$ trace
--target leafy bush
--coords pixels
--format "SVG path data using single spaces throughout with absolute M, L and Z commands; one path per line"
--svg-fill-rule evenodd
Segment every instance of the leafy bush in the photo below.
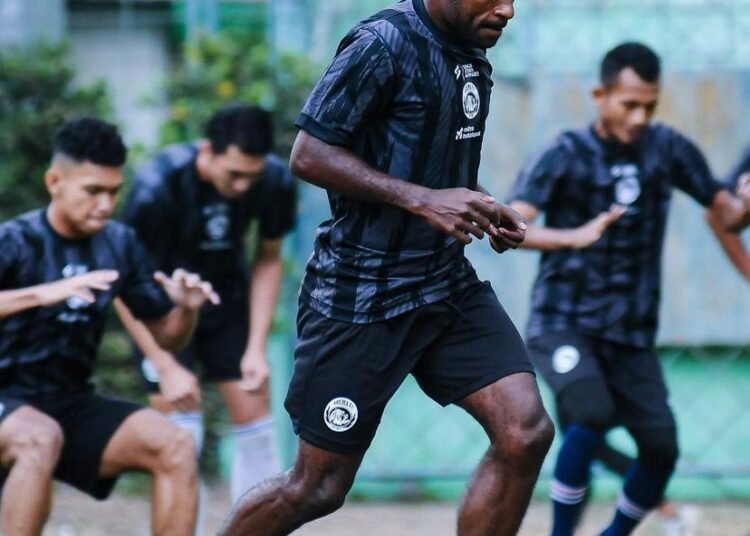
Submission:
M 74 85 L 74 73 L 67 46 L 42 43 L 26 48 L 13 48 L 0 50 L 0 221 L 47 203 L 47 195 L 43 182 L 43 175 L 49 163 L 51 152 L 51 139 L 55 130 L 68 118 L 84 115 L 108 116 L 111 108 L 105 85 L 101 82 L 88 86 Z

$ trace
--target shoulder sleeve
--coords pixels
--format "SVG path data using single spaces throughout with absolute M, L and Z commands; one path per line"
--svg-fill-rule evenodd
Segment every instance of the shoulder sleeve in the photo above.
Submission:
M 331 145 L 349 146 L 360 129 L 384 110 L 392 95 L 395 76 L 395 63 L 389 48 L 373 30 L 364 28 L 358 31 L 340 49 L 321 79 L 313 90 L 301 114 L 295 124 L 309 134 Z
M 531 159 L 521 171 L 513 185 L 509 197 L 511 201 L 515 200 L 524 201 L 542 210 L 546 210 L 555 187 L 568 170 L 569 154 L 562 140 L 559 139 L 549 147 Z
M 10 224 L 0 225 L 0 290 L 7 290 L 13 288 L 13 283 L 19 264 L 21 261 L 20 256 L 22 250 L 18 233 L 14 232 Z
M 170 248 L 170 232 L 174 232 L 171 215 L 174 208 L 163 188 L 155 186 L 158 182 L 151 180 L 144 180 L 144 174 L 157 174 L 156 168 L 152 166 L 145 166 L 139 170 L 133 183 L 121 215 L 122 221 L 134 229 L 142 244 L 151 256 L 158 267 L 167 266 Z
M 294 228 L 296 222 L 297 208 L 297 195 L 296 180 L 285 165 L 279 163 L 276 181 L 270 191 L 268 200 L 264 204 L 259 223 L 259 231 L 262 239 L 275 239 L 284 236 Z
M 740 176 L 745 173 L 750 172 L 750 147 L 745 152 L 739 163 L 735 167 L 727 178 L 726 183 L 727 187 L 733 191 L 736 190 Z
M 672 183 L 676 187 L 692 197 L 695 201 L 706 207 L 712 203 L 717 192 L 724 187 L 715 180 L 704 156 L 694 143 L 676 132 L 672 132 Z
M 165 316 L 174 306 L 167 294 L 154 279 L 154 265 L 132 229 L 123 226 L 123 239 L 125 250 L 125 261 L 128 265 L 121 269 L 121 274 L 126 274 L 120 290 L 119 295 L 135 317 L 144 320 L 153 320 Z

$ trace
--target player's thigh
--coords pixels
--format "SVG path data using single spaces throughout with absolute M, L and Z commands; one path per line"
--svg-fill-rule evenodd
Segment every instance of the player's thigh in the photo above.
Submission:
M 222 397 L 227 407 L 231 421 L 236 424 L 243 424 L 263 417 L 269 414 L 270 410 L 270 392 L 268 381 L 257 390 L 252 392 L 243 389 L 239 380 L 220 381 L 219 386 Z
M 437 337 L 426 349 L 412 372 L 420 386 L 429 396 L 442 405 L 456 402 L 502 378 L 525 372 L 533 379 L 533 367 L 530 361 L 522 338 L 497 299 L 489 284 L 478 282 L 450 300 L 450 319 Z
M 618 353 L 617 366 L 607 375 L 616 403 L 618 421 L 623 423 L 627 428 L 676 428 L 676 421 L 669 400 L 669 395 L 662 368 L 657 353 L 652 349 L 621 348 Z
M 142 470 L 153 472 L 159 469 L 164 462 L 165 453 L 172 451 L 172 455 L 181 458 L 173 462 L 185 464 L 186 469 L 194 468 L 195 460 L 194 446 L 190 434 L 174 425 L 164 416 L 152 409 L 144 408 L 130 415 L 115 432 L 102 455 L 99 472 L 102 477 L 110 477 L 118 475 L 128 470 Z
M 195 358 L 200 365 L 203 379 L 207 381 L 221 383 L 241 379 L 241 361 L 248 343 L 249 331 L 249 319 L 247 309 L 247 296 L 243 296 L 239 302 L 235 297 L 227 303 L 221 305 L 221 311 L 216 311 L 216 318 L 204 320 L 194 338 Z
M 411 331 L 420 312 L 407 313 L 391 320 L 369 324 L 355 324 L 329 319 L 307 306 L 302 306 L 298 316 L 298 342 L 295 351 L 295 366 L 285 404 L 297 433 L 306 442 L 329 451 L 348 454 L 360 454 L 368 448 L 378 426 L 385 406 L 412 368 L 422 342 L 412 337 Z

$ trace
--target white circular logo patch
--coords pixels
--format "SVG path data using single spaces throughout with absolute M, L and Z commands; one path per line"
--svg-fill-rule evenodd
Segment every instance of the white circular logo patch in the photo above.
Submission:
M 480 103 L 480 98 L 478 88 L 471 82 L 466 82 L 463 88 L 463 93 L 462 97 L 464 113 L 468 119 L 473 119 L 479 113 Z
M 358 417 L 358 410 L 356 404 L 348 398 L 340 397 L 332 400 L 328 403 L 324 411 L 324 421 L 328 428 L 336 432 L 343 432 L 352 428 L 356 422 Z
M 0 403 L 0 415 L 2 415 L 5 409 L 5 405 L 2 403 Z
M 615 184 L 615 194 L 616 202 L 621 205 L 629 205 L 635 202 L 640 197 L 641 191 L 640 183 L 637 177 L 629 176 L 621 179 Z
M 580 353 L 577 348 L 569 345 L 565 345 L 558 348 L 554 353 L 552 359 L 552 365 L 555 372 L 562 374 L 568 373 L 576 367 L 580 361 Z
M 141 369 L 144 376 L 147 381 L 154 383 L 159 383 L 160 379 L 160 375 L 158 370 L 151 360 L 147 358 L 144 358 L 141 363 Z
M 228 216 L 224 214 L 217 214 L 209 219 L 206 223 L 206 232 L 210 239 L 215 241 L 224 239 L 227 236 L 230 222 Z

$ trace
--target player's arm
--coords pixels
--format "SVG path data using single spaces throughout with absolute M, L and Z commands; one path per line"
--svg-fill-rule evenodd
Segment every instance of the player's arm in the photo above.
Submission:
M 732 263 L 744 278 L 750 281 L 750 256 L 740 235 L 726 230 L 723 224 L 719 222 L 716 214 L 711 211 L 706 211 L 706 218 L 709 225 L 726 254 Z
M 120 274 L 114 270 L 97 270 L 80 275 L 51 282 L 18 289 L 0 291 L 0 319 L 2 319 L 32 308 L 52 306 L 74 296 L 78 297 L 91 304 L 96 300 L 95 291 L 107 291 Z
M 519 200 L 510 202 L 510 207 L 523 216 L 527 222 L 526 238 L 521 245 L 522 248 L 546 251 L 565 249 L 584 249 L 598 241 L 609 226 L 622 216 L 627 209 L 619 205 L 614 205 L 607 211 L 601 213 L 593 219 L 581 226 L 573 228 L 553 228 L 533 223 L 538 217 L 540 212 L 538 208 L 530 203 Z
M 728 233 L 736 233 L 750 225 L 750 187 L 746 187 L 746 199 L 734 195 L 726 190 L 719 190 L 714 197 L 707 211 L 707 218 L 712 229 L 716 232 L 716 225 Z M 742 190 L 738 186 L 738 193 Z
M 152 335 L 159 346 L 169 351 L 177 353 L 183 349 L 189 341 L 195 328 L 200 307 L 207 301 L 217 304 L 220 302 L 218 295 L 214 292 L 210 283 L 202 280 L 199 275 L 177 268 L 170 277 L 162 272 L 155 272 L 154 278 L 166 292 L 174 304 L 171 310 L 163 317 L 153 320 L 144 320 L 144 325 Z
M 390 176 L 375 169 L 344 147 L 327 143 L 302 130 L 297 136 L 292 152 L 290 164 L 293 174 L 317 186 L 374 202 L 392 205 L 425 219 L 436 228 L 465 244 L 471 243 L 471 235 L 481 239 L 487 234 L 515 245 L 523 240 L 522 232 L 515 228 L 511 229 L 501 225 L 501 217 L 496 200 L 484 193 L 462 188 L 434 190 Z
M 159 373 L 159 384 L 161 393 L 165 400 L 179 411 L 186 411 L 197 408 L 200 404 L 201 396 L 199 384 L 194 375 L 180 364 L 171 353 L 159 346 L 148 328 L 134 316 L 121 299 L 117 298 L 114 303 L 117 314 L 123 324 L 144 356 L 151 361 Z
M 249 295 L 250 319 L 248 342 L 241 361 L 242 381 L 242 388 L 251 391 L 257 390 L 266 382 L 269 376 L 269 369 L 267 361 L 267 344 L 279 295 L 283 271 L 282 254 L 281 254 L 283 238 L 261 240 L 252 271 L 251 285 Z

